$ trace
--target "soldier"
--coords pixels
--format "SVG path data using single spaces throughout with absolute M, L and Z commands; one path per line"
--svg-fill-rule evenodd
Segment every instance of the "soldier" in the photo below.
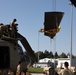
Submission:
M 17 71 L 18 75 L 21 75 L 21 65 L 22 61 L 19 61 L 19 63 L 17 67 Z
M 64 68 L 61 72 L 62 75 L 72 75 L 72 73 L 69 69 L 68 66 L 69 66 L 68 62 L 65 62 L 64 64 Z

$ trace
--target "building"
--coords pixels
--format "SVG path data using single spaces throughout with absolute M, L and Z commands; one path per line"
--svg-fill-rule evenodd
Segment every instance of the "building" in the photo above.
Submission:
M 42 68 L 46 67 L 50 67 L 51 65 L 51 64 L 55 63 L 57 65 L 58 62 L 57 59 L 43 58 L 45 59 L 40 59 L 38 63 L 33 64 L 33 67 L 37 67 L 35 68 L 39 67 Z
M 70 64 L 70 58 L 60 58 L 56 59 L 44 58 L 45 59 L 40 59 L 39 62 L 34 64 L 33 67 L 38 67 L 42 68 L 46 67 L 50 67 L 52 65 L 49 63 L 54 63 L 54 64 L 58 69 L 60 67 L 60 63 L 64 64 L 64 62 L 68 62 L 69 64 L 69 68 L 70 66 L 70 65 L 72 66 L 76 66 L 76 58 L 74 58 L 72 59 L 72 63 Z M 63 66 L 64 68 L 64 65 Z

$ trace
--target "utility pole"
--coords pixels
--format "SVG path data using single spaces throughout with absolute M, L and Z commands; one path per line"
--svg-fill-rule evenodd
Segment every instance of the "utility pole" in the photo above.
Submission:
M 70 1 L 71 8 L 70 15 L 70 68 L 72 65 L 72 32 L 73 20 L 73 5 Z

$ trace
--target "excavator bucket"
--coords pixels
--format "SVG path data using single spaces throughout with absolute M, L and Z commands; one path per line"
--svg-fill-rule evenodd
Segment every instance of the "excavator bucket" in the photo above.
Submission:
M 56 33 L 52 33 L 52 31 L 53 29 L 57 29 L 60 24 L 62 18 L 64 13 L 63 12 L 45 12 L 45 17 L 44 17 L 44 35 L 49 36 L 53 38 L 56 35 Z M 48 34 L 47 32 L 49 32 Z M 51 31 L 51 32 L 50 32 Z M 51 34 L 50 34 L 51 33 Z

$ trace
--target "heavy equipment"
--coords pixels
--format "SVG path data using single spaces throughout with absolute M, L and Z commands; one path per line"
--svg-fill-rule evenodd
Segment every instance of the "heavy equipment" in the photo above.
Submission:
M 18 20 L 15 19 L 11 21 L 10 24 L 6 24 L 0 23 L 0 70 L 9 70 L 9 69 L 14 71 L 15 72 L 16 72 L 17 66 L 21 60 L 23 64 L 21 68 L 22 71 L 26 71 L 27 66 L 30 64 L 34 63 L 36 61 L 36 57 L 34 52 L 30 46 L 26 38 L 19 33 L 18 32 L 18 24 L 15 22 Z M 24 53 L 22 49 L 22 48 L 18 42 L 19 40 L 22 44 L 27 53 L 27 54 Z

